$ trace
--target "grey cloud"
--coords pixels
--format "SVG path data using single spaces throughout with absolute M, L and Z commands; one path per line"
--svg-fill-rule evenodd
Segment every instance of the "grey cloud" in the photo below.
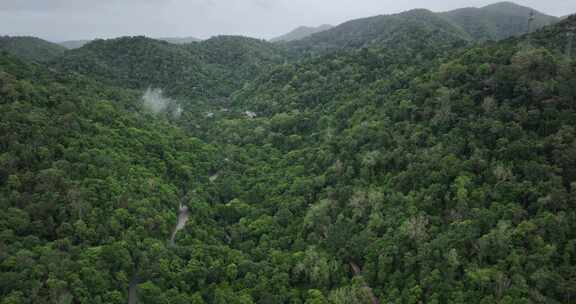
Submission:
M 0 11 L 40 11 L 42 12 L 55 10 L 86 9 L 104 8 L 110 5 L 131 5 L 129 4 L 160 5 L 165 4 L 170 2 L 170 0 L 0 0 Z
M 256 6 L 261 8 L 268 9 L 276 7 L 278 3 L 276 1 L 272 0 L 253 0 L 253 2 Z
M 436 11 L 444 11 L 463 7 L 488 5 L 499 0 L 444 0 L 440 1 L 420 0 L 223 0 L 0 0 L 0 34 L 17 35 L 31 35 L 46 39 L 59 41 L 64 40 L 103 38 L 130 35 L 145 35 L 153 37 L 190 36 L 205 38 L 220 34 L 236 34 L 262 38 L 269 38 L 283 34 L 300 25 L 315 26 L 323 24 L 337 25 L 347 20 L 381 14 L 395 13 L 414 8 L 426 8 Z M 512 0 L 519 4 L 529 6 L 546 13 L 558 16 L 576 12 L 576 0 Z

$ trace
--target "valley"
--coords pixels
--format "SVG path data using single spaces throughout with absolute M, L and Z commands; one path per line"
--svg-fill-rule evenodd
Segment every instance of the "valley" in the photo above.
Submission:
M 354 20 L 338 25 L 293 32 L 276 43 L 242 36 L 222 35 L 199 41 L 161 40 L 138 36 L 94 40 L 70 49 L 32 37 L 1 37 L 0 45 L 0 304 L 65 303 L 213 303 L 217 304 L 282 303 L 320 304 L 377 303 L 572 303 L 576 298 L 576 56 L 572 50 L 576 28 L 576 15 L 560 19 L 507 2 L 483 7 L 436 13 L 421 9 Z M 531 30 L 526 27 L 530 14 L 534 15 Z

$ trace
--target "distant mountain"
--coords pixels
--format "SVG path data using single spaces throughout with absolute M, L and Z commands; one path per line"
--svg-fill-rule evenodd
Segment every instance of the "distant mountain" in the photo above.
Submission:
M 533 20 L 530 25 L 530 31 L 534 31 L 545 26 L 558 22 L 560 18 L 544 14 L 528 7 L 521 6 L 511 2 L 500 2 L 480 8 L 468 7 L 438 14 L 463 28 L 470 36 L 476 40 L 499 40 L 518 35 L 528 33 L 528 21 L 531 14 L 534 14 Z
M 500 2 L 480 8 L 466 8 L 440 13 L 436 13 L 423 9 L 417 9 L 393 15 L 383 15 L 349 21 L 327 30 L 300 39 L 287 42 L 288 48 L 297 53 L 310 53 L 315 54 L 344 49 L 360 48 L 372 46 L 417 49 L 423 46 L 428 48 L 449 47 L 453 44 L 465 41 L 499 40 L 518 35 L 525 34 L 528 30 L 529 17 L 533 14 L 533 18 L 530 24 L 530 32 L 558 22 L 560 18 L 544 14 L 527 7 L 522 6 L 509 2 Z
M 69 41 L 59 42 L 58 44 L 66 48 L 67 49 L 76 49 L 81 47 L 90 42 L 92 40 L 71 40 L 73 41 Z
M 288 43 L 288 49 L 300 53 L 323 53 L 343 49 L 349 49 L 373 46 L 412 49 L 435 48 L 448 47 L 471 40 L 470 36 L 458 26 L 428 10 L 422 9 L 417 9 L 393 15 L 383 15 L 349 21 L 333 28 L 310 36 L 303 39 Z
M 184 44 L 201 41 L 202 40 L 194 37 L 166 37 L 164 38 L 155 38 L 155 39 L 168 42 L 174 44 Z
M 32 61 L 48 61 L 62 54 L 67 50 L 61 46 L 35 37 L 15 36 L 14 37 L 8 36 L 0 36 L 0 51 L 5 51 L 22 59 Z
M 317 27 L 313 27 L 301 26 L 288 33 L 281 36 L 270 39 L 271 42 L 288 42 L 305 38 L 313 34 L 325 31 L 334 27 L 326 24 Z

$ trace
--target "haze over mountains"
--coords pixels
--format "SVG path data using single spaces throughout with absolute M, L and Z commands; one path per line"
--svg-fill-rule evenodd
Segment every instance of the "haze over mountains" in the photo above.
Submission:
M 75 303 L 311 304 L 444 303 L 572 303 L 576 297 L 576 25 L 576 15 L 562 20 L 535 12 L 529 28 L 531 9 L 505 2 L 485 7 L 437 13 L 422 9 L 352 20 L 296 40 L 274 42 L 239 36 L 217 36 L 201 41 L 173 43 L 141 36 L 94 40 L 72 50 L 34 37 L 0 37 L 0 304 Z
M 76 49 L 81 47 L 90 42 L 90 40 L 73 40 L 69 41 L 65 41 L 56 43 L 66 48 L 67 49 Z
M 334 26 L 330 25 L 322 25 L 315 27 L 301 26 L 286 34 L 270 39 L 271 42 L 288 42 L 305 38 L 313 34 L 331 29 Z

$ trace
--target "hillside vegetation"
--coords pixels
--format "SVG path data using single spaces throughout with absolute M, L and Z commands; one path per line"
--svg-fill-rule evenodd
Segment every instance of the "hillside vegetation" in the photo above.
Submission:
M 17 36 L 13 37 L 7 36 L 0 36 L 0 51 L 4 51 L 25 60 L 41 62 L 47 62 L 57 57 L 65 52 L 67 49 L 61 46 L 38 38 L 32 37 Z
M 527 7 L 520 6 L 509 2 L 502 2 L 480 8 L 465 8 L 439 14 L 460 26 L 476 40 L 499 40 L 537 30 L 545 26 L 558 22 L 560 18 L 544 14 Z M 528 19 L 533 13 L 533 20 L 528 25 Z
M 153 38 L 156 40 L 163 41 L 174 44 L 187 44 L 200 41 L 202 40 L 192 37 L 165 37 L 163 38 Z M 91 40 L 72 40 L 70 41 L 66 41 L 58 43 L 59 45 L 63 46 L 68 49 L 78 49 L 91 42 Z
M 576 298 L 576 83 L 576 55 L 573 51 L 576 16 L 526 35 L 497 42 L 469 43 L 475 40 L 449 21 L 423 9 L 351 23 L 339 29 L 361 28 L 367 35 L 354 38 L 328 31 L 301 40 L 289 54 L 274 44 L 243 37 L 222 36 L 196 43 L 175 45 L 142 37 L 99 40 L 65 54 L 49 64 L 30 63 L 2 51 L 0 55 L 0 304 L 87 303 L 247 304 L 256 303 L 348 304 L 367 303 L 572 303 Z M 149 98 L 172 100 L 183 107 L 177 116 L 171 109 L 150 107 Z M 387 27 L 373 32 L 364 22 Z M 153 88 L 165 89 L 166 97 Z
M 260 69 L 281 61 L 281 52 L 271 44 L 260 40 L 242 37 L 222 36 L 195 43 L 178 45 L 141 36 L 104 40 L 96 40 L 78 49 L 72 50 L 52 62 L 53 67 L 88 75 L 105 83 L 140 89 L 148 87 L 162 88 L 170 95 L 192 98 L 222 96 L 238 88 L 241 82 L 248 80 Z
M 445 48 L 450 48 L 470 40 L 470 38 L 466 32 L 430 11 L 422 9 L 418 9 L 398 14 L 373 17 L 349 21 L 333 28 L 287 44 L 291 50 L 298 53 L 321 54 L 334 51 L 366 47 L 381 47 L 404 48 L 408 50 L 422 50 L 431 46 Z
M 299 53 L 323 54 L 328 52 L 361 47 L 397 47 L 406 43 L 404 37 L 420 37 L 418 39 L 407 40 L 413 43 L 417 43 L 421 45 L 407 45 L 407 49 L 420 49 L 433 46 L 441 46 L 433 40 L 441 40 L 444 47 L 450 48 L 463 42 L 467 42 L 491 40 L 499 40 L 524 34 L 558 22 L 560 18 L 549 16 L 529 8 L 509 2 L 500 2 L 480 8 L 464 8 L 442 13 L 434 13 L 427 10 L 418 9 L 398 14 L 377 16 L 349 21 L 328 30 L 288 43 L 290 49 Z M 528 28 L 528 20 L 532 14 L 533 18 Z

